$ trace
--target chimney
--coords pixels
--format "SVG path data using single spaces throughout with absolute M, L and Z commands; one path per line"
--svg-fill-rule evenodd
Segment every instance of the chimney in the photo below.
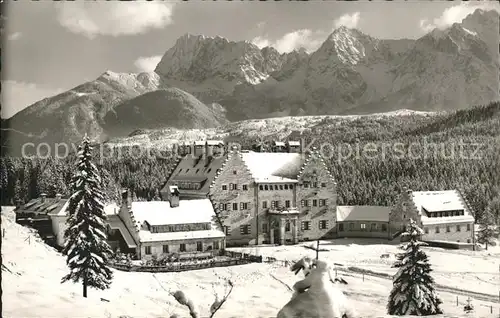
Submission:
M 179 194 L 178 187 L 176 186 L 170 186 L 170 197 L 169 195 L 170 207 L 173 208 L 178 207 L 179 205 Z
M 46 199 L 46 195 L 47 196 L 45 193 L 41 193 L 43 194 L 40 194 L 42 204 L 43 203 L 44 203 Z
M 62 196 L 61 194 L 57 193 L 56 196 L 56 200 L 59 201 L 61 200 Z
M 122 205 L 127 206 L 125 207 L 130 208 L 131 206 L 132 201 L 132 197 L 131 193 L 129 189 L 124 189 L 122 192 Z
M 213 157 L 213 145 L 209 145 L 207 140 L 205 147 L 205 167 L 207 167 L 210 163 Z

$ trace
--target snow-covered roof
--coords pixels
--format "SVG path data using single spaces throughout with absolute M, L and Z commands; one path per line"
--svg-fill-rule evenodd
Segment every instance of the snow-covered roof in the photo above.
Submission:
M 209 222 L 211 223 L 215 214 L 211 201 L 208 199 L 197 199 L 193 200 L 179 200 L 179 207 L 171 207 L 168 201 L 133 202 L 132 203 L 131 209 L 136 221 L 142 224 L 145 221 L 152 225 L 167 225 L 182 224 L 205 223 Z
M 260 183 L 271 182 L 275 183 L 280 182 L 292 182 L 297 181 L 297 177 L 299 173 L 305 158 L 301 154 L 295 153 L 283 153 L 257 152 L 250 151 L 246 153 L 241 153 L 241 156 L 246 165 L 256 182 Z
M 473 222 L 474 218 L 465 203 L 464 199 L 458 190 L 447 190 L 443 191 L 412 191 L 412 197 L 421 218 L 423 225 L 442 224 L 453 222 Z M 464 215 L 441 217 L 434 217 L 430 218 L 423 212 L 423 208 L 429 212 L 440 212 L 460 210 L 464 210 Z
M 285 145 L 285 143 L 280 141 L 275 141 L 273 142 L 275 146 L 279 146 L 284 147 Z
M 119 230 L 121 234 L 129 248 L 136 248 L 137 246 L 135 241 L 131 234 L 123 222 L 118 215 L 112 214 L 114 215 L 109 215 L 108 218 L 107 223 L 111 229 L 115 230 Z
M 107 216 L 118 214 L 120 208 L 115 202 L 107 204 L 104 207 L 104 211 Z M 56 215 L 59 216 L 63 216 L 67 215 L 67 209 L 69 204 L 69 200 L 66 201 L 64 205 L 59 211 Z
M 32 213 L 42 215 L 40 214 L 51 215 L 56 215 L 67 208 L 67 199 L 55 198 L 49 198 L 45 197 L 45 198 L 40 197 L 31 200 L 27 203 L 23 205 L 16 209 L 16 213 Z
M 225 234 L 221 230 L 215 229 L 210 230 L 204 230 L 184 232 L 178 232 L 156 233 L 151 233 L 150 231 L 142 230 L 139 232 L 139 236 L 142 243 L 147 242 L 171 241 L 178 240 L 202 239 L 211 238 L 224 238 Z
M 337 218 L 337 222 L 356 221 L 371 221 L 388 222 L 391 208 L 386 206 L 337 206 L 336 214 Z

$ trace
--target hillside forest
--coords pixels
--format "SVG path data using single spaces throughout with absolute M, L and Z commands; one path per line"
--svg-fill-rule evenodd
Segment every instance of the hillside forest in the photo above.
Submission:
M 489 210 L 498 222 L 500 213 L 500 101 L 490 104 L 438 115 L 382 116 L 364 116 L 352 119 L 327 118 L 302 132 L 291 132 L 289 139 L 303 139 L 307 147 L 314 146 L 321 151 L 337 183 L 338 205 L 392 205 L 405 187 L 417 191 L 461 188 L 475 211 L 476 220 L 480 220 L 485 210 Z M 121 151 L 121 156 L 106 155 L 101 157 L 96 150 L 94 161 L 101 172 L 108 201 L 119 202 L 121 188 L 130 188 L 137 200 L 159 200 L 159 191 L 167 179 L 176 162 L 175 156 L 164 151 L 152 150 L 149 155 L 146 151 L 140 156 L 129 151 Z M 26 202 L 42 193 L 52 196 L 58 193 L 68 196 L 69 180 L 74 172 L 76 159 L 73 154 L 63 159 L 55 158 L 39 158 L 1 157 L 1 205 L 12 205 L 19 201 Z M 245 134 L 231 135 L 231 140 L 238 139 L 242 146 L 249 149 L 255 146 L 256 141 Z M 273 139 L 271 135 L 264 143 L 263 148 L 269 147 Z

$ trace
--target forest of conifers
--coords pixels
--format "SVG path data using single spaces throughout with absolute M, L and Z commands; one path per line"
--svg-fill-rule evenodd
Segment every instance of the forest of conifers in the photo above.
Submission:
M 480 219 L 483 212 L 489 208 L 497 221 L 500 213 L 500 102 L 440 115 L 384 116 L 370 116 L 348 119 L 328 118 L 301 133 L 292 132 L 291 139 L 304 138 L 306 147 L 311 143 L 322 151 L 338 185 L 338 205 L 391 205 L 404 187 L 414 190 L 438 190 L 462 188 L 476 213 L 476 219 Z M 8 157 L 1 157 L 1 205 L 13 205 L 17 200 L 26 201 L 43 193 L 51 196 L 57 193 L 68 195 L 69 181 L 75 170 L 75 156 L 62 159 L 32 159 Z M 121 188 L 130 188 L 139 200 L 150 200 L 159 198 L 159 190 L 166 181 L 175 161 L 170 154 L 158 151 L 158 156 L 107 156 L 101 160 L 96 151 L 95 163 L 102 172 L 104 187 L 109 200 L 118 201 Z M 255 141 L 245 136 L 236 136 L 244 147 L 251 148 Z M 358 149 L 365 151 L 356 155 Z M 124 155 L 130 152 L 122 151 Z

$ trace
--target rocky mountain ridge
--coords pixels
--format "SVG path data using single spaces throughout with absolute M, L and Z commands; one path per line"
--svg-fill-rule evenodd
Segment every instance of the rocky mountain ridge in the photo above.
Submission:
M 3 123 L 4 131 L 1 142 L 4 147 L 17 146 L 29 141 L 46 142 L 76 142 L 85 132 L 100 140 L 127 134 L 137 129 L 184 128 L 210 128 L 228 122 L 256 118 L 305 115 L 363 114 L 391 111 L 405 108 L 424 111 L 460 109 L 498 99 L 498 35 L 489 29 L 498 30 L 498 12 L 478 10 L 445 30 L 434 30 L 416 40 L 404 39 L 393 40 L 377 39 L 358 30 L 341 27 L 333 31 L 316 51 L 309 54 L 302 49 L 282 54 L 272 47 L 260 48 L 248 41 L 231 41 L 224 38 L 187 34 L 179 38 L 173 47 L 167 50 L 154 72 L 137 74 L 106 71 L 95 80 L 83 84 L 71 90 L 35 103 Z

